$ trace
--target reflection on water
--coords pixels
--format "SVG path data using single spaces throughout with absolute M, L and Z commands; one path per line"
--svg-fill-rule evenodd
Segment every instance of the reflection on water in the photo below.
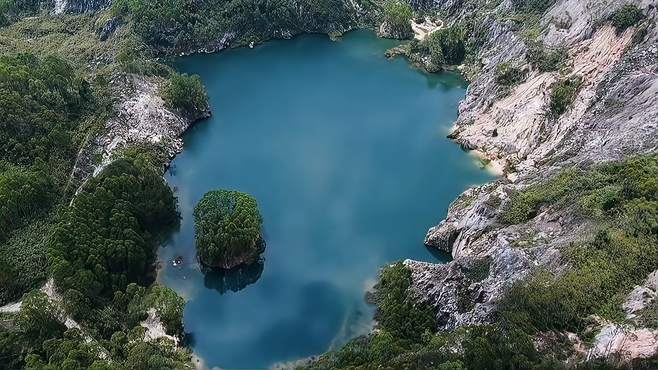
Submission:
M 224 295 L 227 291 L 237 292 L 254 283 L 259 279 L 263 271 L 264 267 L 263 260 L 256 263 L 248 265 L 242 265 L 230 270 L 216 269 L 204 269 L 204 287 L 215 290 Z
M 213 55 L 199 55 L 180 60 L 180 71 L 200 74 L 207 87 L 214 117 L 193 127 L 185 136 L 185 150 L 175 159 L 166 177 L 179 199 L 182 227 L 158 253 L 163 262 L 182 256 L 184 262 L 178 268 L 166 263 L 158 278 L 187 299 L 184 318 L 185 329 L 194 335 L 193 349 L 209 367 L 228 369 L 259 369 L 325 352 L 372 330 L 373 307 L 364 302 L 365 292 L 373 285 L 380 267 L 405 258 L 439 262 L 450 258 L 427 249 L 422 244 L 427 229 L 441 221 L 450 202 L 467 187 L 490 179 L 459 147 L 444 137 L 457 115 L 457 105 L 465 91 L 465 82 L 455 74 L 428 75 L 413 69 L 402 59 L 386 60 L 382 54 L 396 42 L 378 39 L 370 32 L 352 32 L 336 43 L 324 36 L 311 35 Z M 267 241 L 263 264 L 230 272 L 202 272 L 195 262 L 193 207 L 207 191 L 219 188 L 238 190 L 255 196 L 263 217 L 264 237 Z

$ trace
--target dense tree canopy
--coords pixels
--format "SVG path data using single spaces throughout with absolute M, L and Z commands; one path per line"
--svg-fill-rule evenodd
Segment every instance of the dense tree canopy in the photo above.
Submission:
M 220 41 L 223 35 L 242 38 L 234 41 L 240 43 L 253 40 L 257 41 L 277 36 L 281 36 L 285 33 L 297 33 L 301 31 L 320 32 L 342 31 L 349 25 L 353 25 L 355 21 L 351 10 L 346 7 L 346 2 L 341 0 L 232 0 L 223 2 L 183 0 L 121 0 L 114 3 L 114 9 L 117 14 L 134 16 L 136 32 L 149 44 L 158 48 L 188 49 L 203 46 Z
M 12 230 L 22 226 L 25 222 L 30 220 L 39 213 L 49 208 L 52 204 L 54 200 L 55 190 L 53 182 L 49 175 L 43 171 L 33 170 L 12 166 L 3 166 L 0 163 L 0 243 L 4 242 L 7 238 Z
M 196 235 L 197 253 L 200 260 L 204 265 L 226 269 L 230 269 L 243 264 L 250 264 L 256 262 L 263 250 L 263 242 L 261 238 L 261 227 L 262 221 L 255 198 L 247 194 L 235 191 L 223 190 L 207 192 L 194 209 Z
M 65 291 L 70 289 L 80 291 L 84 296 L 94 298 L 100 295 L 110 297 L 117 290 L 122 290 L 131 282 L 148 282 L 157 242 L 154 234 L 159 230 L 176 222 L 175 198 L 157 170 L 148 164 L 134 159 L 121 159 L 112 163 L 97 177 L 89 181 L 57 226 L 50 247 L 50 254 L 53 274 L 59 287 Z
M 447 64 L 450 65 L 456 65 L 462 63 L 466 55 L 465 36 L 465 30 L 457 26 L 442 29 L 432 33 L 426 40 L 425 42 L 429 49 L 432 64 L 439 65 Z
M 16 164 L 31 164 L 37 161 L 48 163 L 52 169 L 56 169 L 64 163 L 67 167 L 76 154 L 76 148 L 71 135 L 77 127 L 79 117 L 92 100 L 92 96 L 89 84 L 74 72 L 73 68 L 66 62 L 56 57 L 48 57 L 41 59 L 29 54 L 0 55 L 0 132 L 0 158 Z

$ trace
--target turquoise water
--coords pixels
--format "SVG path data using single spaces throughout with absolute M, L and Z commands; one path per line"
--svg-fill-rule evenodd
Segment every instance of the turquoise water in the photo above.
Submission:
M 193 348 L 209 367 L 244 369 L 265 368 L 276 363 L 298 359 L 330 350 L 371 329 L 373 309 L 364 302 L 364 293 L 373 283 L 380 266 L 405 258 L 440 262 L 443 258 L 422 246 L 426 230 L 441 221 L 450 202 L 470 185 L 484 182 L 491 177 L 445 136 L 456 116 L 457 106 L 465 91 L 465 81 L 453 74 L 427 75 L 413 69 L 402 59 L 387 61 L 382 53 L 394 44 L 361 30 L 347 34 L 340 42 L 332 42 L 325 36 L 309 35 L 286 41 L 274 41 L 253 49 L 236 49 L 219 54 L 188 57 L 179 61 L 179 71 L 200 74 L 208 89 L 214 117 L 193 127 L 185 136 L 185 149 L 174 161 L 166 178 L 177 194 L 182 218 L 181 228 L 159 252 L 164 267 L 158 278 L 189 300 L 185 312 L 185 328 L 191 335 Z M 263 264 L 227 274 L 218 272 L 203 274 L 196 265 L 192 208 L 205 192 L 219 187 L 249 192 L 257 198 L 264 220 L 264 234 L 267 244 Z M 170 261 L 180 255 L 184 262 L 175 268 Z

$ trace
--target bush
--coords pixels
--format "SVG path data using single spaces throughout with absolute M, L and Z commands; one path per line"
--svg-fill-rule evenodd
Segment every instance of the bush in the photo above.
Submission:
M 199 76 L 197 75 L 190 76 L 186 74 L 175 74 L 170 79 L 162 94 L 167 106 L 173 109 L 179 110 L 193 117 L 198 117 L 204 115 L 209 110 L 207 93 Z
M 526 75 L 526 71 L 516 66 L 511 65 L 508 63 L 501 63 L 496 68 L 495 75 L 496 81 L 499 85 L 506 86 L 512 86 L 517 84 L 524 80 Z
M 222 35 L 233 33 L 239 38 L 230 40 L 232 45 L 243 45 L 251 41 L 260 41 L 275 37 L 280 37 L 282 33 L 317 32 L 327 33 L 341 32 L 356 25 L 356 14 L 345 0 L 236 0 L 219 2 L 207 1 L 168 0 L 119 0 L 113 2 L 113 10 L 116 16 L 132 16 L 137 34 L 148 44 L 158 49 L 173 50 L 195 50 L 217 42 Z
M 41 1 L 37 0 L 0 0 L 0 26 L 6 26 L 22 17 L 36 14 L 40 8 Z
M 582 84 L 582 77 L 573 77 L 563 80 L 562 80 L 553 85 L 550 98 L 550 112 L 554 117 L 558 117 L 565 113 L 571 106 Z
M 565 58 L 565 51 L 561 49 L 553 50 L 548 50 L 542 42 L 528 42 L 528 50 L 527 54 L 528 60 L 534 68 L 536 68 L 541 72 L 549 72 L 558 70 L 562 65 Z
M 392 37 L 402 39 L 408 38 L 413 35 L 413 31 L 411 27 L 411 21 L 413 17 L 413 11 L 410 5 L 405 2 L 398 0 L 387 0 L 384 4 L 383 10 L 384 16 L 384 21 L 390 28 L 390 33 Z
M 540 15 L 544 14 L 557 0 L 512 0 L 512 4 L 517 11 L 525 12 Z
M 431 63 L 437 66 L 446 64 L 451 65 L 461 64 L 464 60 L 466 51 L 465 46 L 465 31 L 461 28 L 457 26 L 452 27 L 439 30 L 433 33 L 427 38 L 425 42 L 429 50 Z
M 408 341 L 419 341 L 421 336 L 426 332 L 435 333 L 437 325 L 435 313 L 429 305 L 415 301 L 409 294 L 408 290 L 412 282 L 411 271 L 402 263 L 397 263 L 382 269 L 373 298 L 378 307 L 376 318 L 381 329 L 400 339 Z
M 626 4 L 616 11 L 609 17 L 611 21 L 616 30 L 617 34 L 620 34 L 630 27 L 637 25 L 637 24 L 646 17 L 640 8 L 633 4 Z
M 571 268 L 557 275 L 547 271 L 539 271 L 529 280 L 517 283 L 506 295 L 499 308 L 502 320 L 529 333 L 540 331 L 579 331 L 585 329 L 587 316 L 594 314 L 610 319 L 622 319 L 621 305 L 624 298 L 635 285 L 645 280 L 648 274 L 658 268 L 658 166 L 658 155 L 633 158 L 622 162 L 603 165 L 588 171 L 569 170 L 543 184 L 530 187 L 512 199 L 511 209 L 537 210 L 537 204 L 572 205 L 585 217 L 595 217 L 601 222 L 594 238 L 581 242 L 575 243 L 566 248 L 563 254 Z
M 264 249 L 264 243 L 261 237 L 262 218 L 259 212 L 255 198 L 247 194 L 235 191 L 223 190 L 207 192 L 194 209 L 197 252 L 201 263 L 207 266 L 225 269 L 231 269 L 243 264 L 252 264 L 258 261 L 260 255 Z

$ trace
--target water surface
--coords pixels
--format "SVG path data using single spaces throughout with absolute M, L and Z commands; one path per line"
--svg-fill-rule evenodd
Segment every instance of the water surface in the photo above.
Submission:
M 405 258 L 441 262 L 440 258 L 422 245 L 426 230 L 443 218 L 450 202 L 468 186 L 486 181 L 490 177 L 444 135 L 456 117 L 458 103 L 465 93 L 464 81 L 453 74 L 427 75 L 413 69 L 402 59 L 387 61 L 382 53 L 394 44 L 362 31 L 349 33 L 339 43 L 315 34 L 284 41 L 271 42 L 253 49 L 239 49 L 213 55 L 202 55 L 181 59 L 178 67 L 183 72 L 200 74 L 207 87 L 214 117 L 193 127 L 185 136 L 185 150 L 175 160 L 165 178 L 177 193 L 182 217 L 182 227 L 160 251 L 160 259 L 166 262 L 159 279 L 188 299 L 184 320 L 186 330 L 192 334 L 194 351 L 211 367 L 243 369 L 265 368 L 274 364 L 325 352 L 371 329 L 373 309 L 364 302 L 364 293 L 373 283 L 380 266 Z M 206 191 L 218 188 L 236 189 L 256 196 L 264 219 L 264 233 L 267 245 L 263 264 L 230 273 L 201 273 L 195 261 L 193 207 Z M 173 268 L 171 260 L 180 254 L 185 263 Z

